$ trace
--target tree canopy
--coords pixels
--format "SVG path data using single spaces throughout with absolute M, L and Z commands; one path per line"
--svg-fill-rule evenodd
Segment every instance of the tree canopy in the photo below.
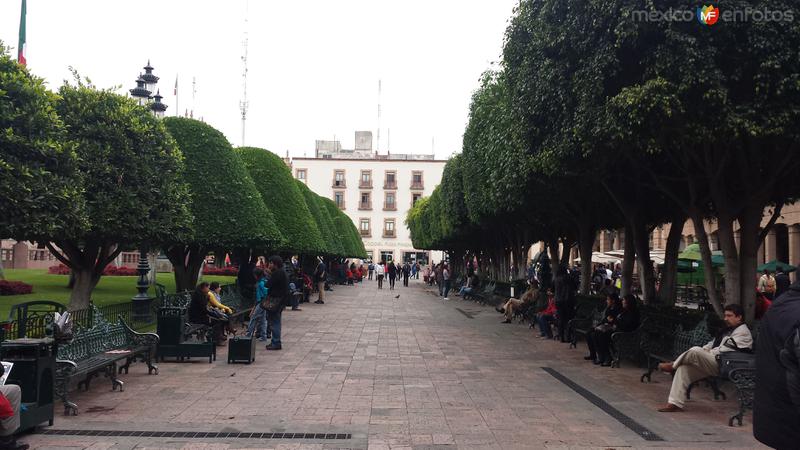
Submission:
M 5 237 L 13 237 L 19 239 L 38 239 L 44 236 L 55 236 L 63 233 L 74 234 L 88 226 L 82 189 L 83 182 L 77 169 L 77 160 L 73 144 L 66 139 L 65 128 L 55 109 L 56 95 L 47 90 L 42 79 L 34 76 L 10 57 L 0 40 L 0 150 L 0 210 L 4 211 L 0 217 L 0 234 Z
M 82 181 L 82 192 L 87 224 L 85 228 L 71 232 L 64 230 L 46 237 L 50 251 L 72 270 L 75 279 L 69 308 L 77 309 L 86 307 L 103 270 L 121 251 L 150 243 L 160 242 L 170 237 L 188 235 L 191 225 L 187 205 L 189 198 L 185 184 L 179 178 L 183 165 L 181 153 L 161 122 L 147 109 L 136 104 L 133 100 L 106 90 L 99 90 L 77 78 L 75 84 L 66 84 L 60 88 L 55 109 L 66 126 L 68 140 L 73 143 L 77 157 L 77 171 Z
M 273 214 L 284 240 L 283 249 L 301 254 L 317 255 L 324 253 L 325 247 L 321 233 L 297 184 L 288 167 L 281 158 L 265 149 L 250 147 L 243 147 L 236 150 L 244 163 L 264 202 Z

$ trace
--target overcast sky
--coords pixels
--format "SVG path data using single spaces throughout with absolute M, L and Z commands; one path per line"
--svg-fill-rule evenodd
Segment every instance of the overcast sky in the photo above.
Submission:
M 174 85 L 177 75 L 180 113 L 194 106 L 194 114 L 224 132 L 233 145 L 241 144 L 242 46 L 247 15 L 249 35 L 248 113 L 246 145 L 264 147 L 282 155 L 288 150 L 292 156 L 313 156 L 315 139 L 340 139 L 346 148 L 352 148 L 354 130 L 377 130 L 378 79 L 382 80 L 381 150 L 389 149 L 394 153 L 430 153 L 433 139 L 437 158 L 445 158 L 460 149 L 471 94 L 477 86 L 480 74 L 500 58 L 504 32 L 517 0 L 390 0 L 249 1 L 249 14 L 245 14 L 245 0 L 164 0 L 160 2 L 131 2 L 100 0 L 28 0 L 27 31 L 27 66 L 55 90 L 69 76 L 69 65 L 101 87 L 119 86 L 126 93 L 149 58 L 161 80 L 159 86 L 170 115 L 175 115 Z M 0 41 L 17 48 L 20 0 L 0 0 Z M 192 77 L 197 78 L 194 105 L 192 99 Z

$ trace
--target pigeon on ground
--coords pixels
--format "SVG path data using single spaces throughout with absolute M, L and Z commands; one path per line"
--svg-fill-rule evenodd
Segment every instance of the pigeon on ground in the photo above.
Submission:
M 400 297 L 400 295 L 398 295 L 394 297 L 396 299 Z

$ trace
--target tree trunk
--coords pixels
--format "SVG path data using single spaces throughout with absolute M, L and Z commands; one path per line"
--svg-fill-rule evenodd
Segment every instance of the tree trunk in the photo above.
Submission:
M 198 279 L 200 270 L 208 250 L 198 245 L 191 245 L 186 247 L 182 246 L 171 247 L 165 252 L 173 266 L 174 275 L 176 284 L 176 292 L 194 289 Z
M 752 323 L 755 318 L 755 295 L 757 280 L 757 255 L 759 244 L 759 231 L 764 206 L 747 206 L 737 218 L 740 225 L 740 240 L 739 277 L 738 290 L 731 299 L 726 299 L 726 303 L 738 303 L 744 308 L 746 322 Z
M 692 219 L 700 248 L 704 269 L 705 285 L 708 292 L 709 300 L 718 315 L 721 317 L 723 316 L 723 307 L 721 302 L 717 293 L 716 278 L 714 271 L 711 252 L 703 218 L 699 211 L 692 211 Z M 720 223 L 720 230 L 724 224 Z
M 560 262 L 561 267 L 569 267 L 569 259 L 573 243 L 567 238 L 562 238 L 562 247 Z
M 559 242 L 558 238 L 552 238 L 548 240 L 549 253 L 551 264 L 551 268 L 553 269 L 553 273 L 555 273 L 560 262 Z
M 665 251 L 665 258 L 659 292 L 660 303 L 667 305 L 674 305 L 677 294 L 677 265 L 682 233 L 686 217 L 682 215 L 673 219 L 667 239 Z
M 88 308 L 91 302 L 91 296 L 92 292 L 98 283 L 100 278 L 97 274 L 94 266 L 89 267 L 71 268 L 71 272 L 74 276 L 75 281 L 71 291 L 68 309 L 71 311 L 79 310 Z
M 630 225 L 626 223 L 624 234 L 624 251 L 622 272 L 621 297 L 632 293 L 632 287 L 633 269 L 635 262 L 635 251 L 633 235 Z
M 0 258 L 0 280 L 5 280 L 4 267 L 3 268 L 2 258 Z
M 581 276 L 580 293 L 584 295 L 588 295 L 591 287 L 592 267 L 591 259 L 597 234 L 595 228 L 588 226 L 579 227 L 579 242 L 578 242 L 581 261 Z
M 649 235 L 646 222 L 634 216 L 630 219 L 632 223 L 633 237 L 636 254 L 636 259 L 640 267 L 639 280 L 644 303 L 649 304 L 655 300 L 655 279 L 654 272 L 649 250 Z

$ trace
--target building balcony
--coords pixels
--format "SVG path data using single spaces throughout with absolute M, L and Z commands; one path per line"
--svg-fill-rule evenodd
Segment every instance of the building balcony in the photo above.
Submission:
M 346 181 L 344 180 L 333 180 L 332 183 L 332 187 L 335 188 L 346 188 Z
M 359 188 L 362 189 L 373 189 L 372 180 L 364 182 L 366 181 L 361 180 L 359 183 Z
M 344 210 L 346 209 L 344 200 L 336 204 L 339 209 Z
M 363 230 L 359 230 L 362 237 L 371 237 L 371 230 L 365 230 L 361 229 Z
M 395 238 L 396 236 L 395 230 L 383 230 L 383 234 L 382 237 L 385 238 Z
M 395 211 L 397 210 L 396 203 L 394 202 L 390 203 L 386 203 L 385 201 L 383 208 L 384 211 Z
M 361 202 L 360 201 L 358 210 L 372 210 L 372 205 L 371 201 L 367 202 Z
M 397 185 L 396 181 L 388 182 L 390 181 L 385 181 L 384 183 L 384 187 L 382 187 L 386 190 L 390 189 L 392 190 L 397 189 Z
M 412 182 L 410 189 L 413 190 L 424 190 L 424 183 L 420 182 L 418 183 L 414 183 Z

